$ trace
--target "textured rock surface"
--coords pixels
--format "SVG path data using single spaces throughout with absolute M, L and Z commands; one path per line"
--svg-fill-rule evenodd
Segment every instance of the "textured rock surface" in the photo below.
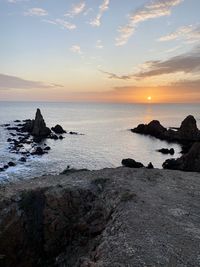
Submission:
M 188 171 L 200 172 L 200 142 L 195 142 L 187 154 L 185 154 L 179 158 L 177 159 L 169 159 L 164 162 L 163 165 L 164 168 L 167 169 L 179 170 Z
M 196 173 L 186 173 L 177 171 L 161 170 L 133 169 L 121 167 L 114 169 L 107 169 L 96 171 L 83 171 L 66 175 L 42 177 L 6 186 L 1 186 L 0 193 L 0 265 L 6 267 L 57 266 L 62 267 L 66 266 L 75 267 L 112 267 L 153 266 L 200 266 L 200 192 L 200 175 Z

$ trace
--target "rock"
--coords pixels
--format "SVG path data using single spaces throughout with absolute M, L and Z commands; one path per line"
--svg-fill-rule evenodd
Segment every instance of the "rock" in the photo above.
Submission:
M 185 154 L 179 158 L 177 159 L 170 159 L 166 160 L 163 164 L 163 168 L 165 169 L 169 169 L 187 171 L 196 172 L 200 172 L 200 142 L 195 142 L 187 154 Z
M 3 165 L 5 166 L 2 168 L 7 169 L 10 167 L 8 165 Z
M 14 120 L 15 124 L 16 123 L 22 122 L 19 120 Z
M 51 128 L 51 130 L 55 132 L 57 134 L 62 134 L 67 132 L 61 127 L 63 126 L 57 125 L 56 126 Z
M 44 153 L 43 149 L 40 147 L 36 147 L 35 151 L 30 154 L 35 155 L 43 155 Z
M 60 140 L 64 139 L 64 137 L 60 135 L 59 138 Z
M 13 162 L 8 162 L 8 166 L 11 167 L 13 167 L 17 165 Z
M 177 128 L 178 130 L 167 129 L 161 125 L 159 121 L 155 120 L 152 121 L 148 124 L 141 124 L 136 127 L 137 128 L 131 129 L 132 132 L 142 134 L 148 135 L 164 140 L 172 142 L 177 142 L 184 145 L 189 143 L 192 142 L 200 141 L 200 132 L 197 127 L 195 118 L 191 115 L 190 115 L 185 118 L 181 124 L 180 128 Z
M 24 125 L 21 129 L 22 132 L 26 132 L 31 133 L 33 130 L 34 124 L 34 120 L 26 120 Z
M 154 169 L 154 167 L 152 163 L 150 162 L 147 167 L 147 169 Z
M 3 172 L 4 170 L 4 168 L 0 167 L 0 172 Z
M 26 158 L 25 157 L 21 157 L 19 160 L 19 161 L 24 162 L 26 162 Z
M 33 129 L 31 133 L 33 136 L 37 137 L 46 138 L 51 132 L 49 128 L 45 126 L 47 125 L 46 124 L 41 113 L 40 109 L 37 109 L 36 115 L 35 118 L 33 125 Z
M 161 153 L 166 154 L 174 155 L 175 152 L 173 148 L 169 149 L 165 148 L 161 148 L 163 149 L 156 150 Z
M 52 150 L 51 149 L 51 147 L 47 146 L 43 149 L 46 151 Z
M 12 142 L 12 140 L 13 139 L 9 138 L 8 137 L 7 142 Z
M 168 131 L 167 130 L 166 128 L 161 125 L 159 121 L 155 120 L 154 120 L 147 124 L 148 125 L 142 124 L 139 125 L 135 128 L 130 130 L 133 131 L 131 132 L 138 133 L 148 135 L 149 135 L 162 139 L 163 137 L 164 132 Z
M 200 201 L 199 197 L 200 185 L 197 174 L 165 170 L 129 169 L 121 167 L 120 168 L 74 173 L 68 175 L 46 176 L 18 182 L 13 182 L 0 188 L 0 265 L 4 267 L 81 267 L 103 267 L 182 266 L 199 267 L 199 246 L 198 229 L 200 229 Z
M 123 159 L 122 161 L 122 165 L 126 167 L 133 168 L 141 168 L 145 166 L 141 163 L 139 162 L 138 162 L 133 159 L 127 158 L 129 159 Z
M 76 132 L 70 131 L 69 134 L 72 135 L 78 135 L 78 133 Z

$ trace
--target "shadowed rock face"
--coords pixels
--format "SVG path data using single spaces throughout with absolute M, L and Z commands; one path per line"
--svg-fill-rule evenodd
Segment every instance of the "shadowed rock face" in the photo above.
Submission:
M 189 116 L 185 118 L 180 127 L 177 131 L 170 129 L 169 130 L 162 126 L 159 121 L 154 120 L 152 121 L 148 124 L 141 124 L 136 127 L 137 128 L 131 129 L 132 132 L 142 134 L 148 135 L 161 139 L 161 140 L 174 141 L 181 143 L 194 142 L 200 140 L 200 132 L 197 127 L 195 118 L 191 115 L 189 115 Z
M 45 126 L 47 125 L 46 124 L 41 113 L 40 109 L 37 109 L 33 126 L 33 129 L 31 133 L 33 136 L 40 137 L 47 137 L 51 132 L 49 128 Z
M 170 159 L 166 160 L 163 164 L 163 168 L 168 169 L 178 170 L 187 171 L 200 172 L 200 142 L 195 142 L 191 148 L 188 153 L 177 159 Z
M 199 260 L 197 256 L 199 252 L 200 206 L 199 194 L 200 190 L 200 183 L 199 174 L 174 171 L 153 169 L 149 170 L 143 168 L 135 169 L 123 167 L 120 168 L 78 172 L 67 175 L 49 176 L 13 183 L 4 187 L 0 187 L 0 266 L 5 267 L 90 267 L 167 266 L 194 267 L 199 266 Z

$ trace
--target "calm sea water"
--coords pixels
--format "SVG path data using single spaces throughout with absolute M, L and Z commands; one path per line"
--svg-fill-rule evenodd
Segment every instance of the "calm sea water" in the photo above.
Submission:
M 129 131 L 129 129 L 134 127 L 141 123 L 147 123 L 154 119 L 158 119 L 165 127 L 174 126 L 179 126 L 181 122 L 186 116 L 190 114 L 194 115 L 197 120 L 198 126 L 200 126 L 200 105 L 191 104 L 175 104 L 105 104 L 70 103 L 38 103 L 0 102 L 0 124 L 8 123 L 16 119 L 20 119 L 34 118 L 36 108 L 40 108 L 48 127 L 54 126 L 58 123 L 62 125 L 65 130 L 72 131 L 77 131 L 85 135 L 66 135 L 64 140 L 60 141 L 48 140 L 46 142 L 52 149 L 48 154 L 41 157 L 30 157 L 26 163 L 18 163 L 19 156 L 8 152 L 8 144 L 6 141 L 9 135 L 7 130 L 0 127 L 0 165 L 11 161 L 17 162 L 17 166 L 9 168 L 6 172 L 0 173 L 0 180 L 9 181 L 16 179 L 22 179 L 45 174 L 58 174 L 69 165 L 75 168 L 100 169 L 106 167 L 113 167 L 120 166 L 121 160 L 129 157 L 147 164 L 151 161 L 155 167 L 161 168 L 162 164 L 169 156 L 158 153 L 154 150 L 164 147 L 174 147 L 176 152 L 174 157 L 180 156 L 180 146 L 175 144 L 171 145 L 165 142 L 150 137 L 138 135 Z

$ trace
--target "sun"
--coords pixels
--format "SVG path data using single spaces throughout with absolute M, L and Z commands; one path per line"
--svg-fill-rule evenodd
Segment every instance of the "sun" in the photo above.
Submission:
M 149 95 L 147 98 L 148 101 L 151 101 L 152 99 L 151 95 L 150 97 Z

